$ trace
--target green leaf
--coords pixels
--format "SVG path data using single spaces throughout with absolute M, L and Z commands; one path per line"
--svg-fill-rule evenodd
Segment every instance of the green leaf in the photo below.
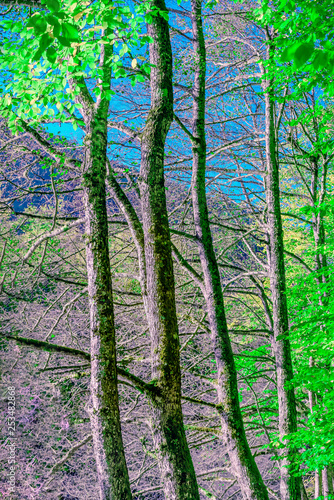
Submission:
M 50 11 L 53 12 L 58 12 L 60 9 L 60 2 L 59 4 L 58 0 L 47 0 L 46 4 Z
M 43 53 L 47 47 L 52 44 L 53 40 L 47 33 L 46 33 L 42 35 L 42 36 L 39 43 L 39 51 L 41 51 Z
M 50 14 L 48 14 L 48 16 L 46 18 L 47 22 L 51 25 L 53 26 L 58 25 L 59 25 L 59 21 L 58 20 L 54 15 Z
M 286 47 L 283 51 L 281 55 L 281 61 L 284 62 L 288 62 L 292 60 L 293 59 L 293 55 L 296 49 L 297 48 L 298 48 L 300 44 L 298 43 L 297 42 L 297 47 L 295 43 L 291 46 Z
M 60 33 L 61 29 L 61 26 L 58 20 L 54 15 L 50 14 L 46 17 L 47 21 L 52 27 L 53 25 L 53 35 L 56 37 L 58 37 Z
M 54 12 L 54 13 L 58 19 L 62 19 L 63 20 L 67 17 L 65 13 L 65 12 L 60 11 L 58 12 Z
M 314 50 L 314 46 L 313 42 L 308 42 L 300 45 L 295 52 L 294 57 L 294 62 L 295 68 L 299 68 L 305 64 L 310 58 Z
M 281 55 L 281 62 L 288 62 L 294 59 L 294 64 L 295 68 L 299 68 L 305 64 L 309 60 L 311 56 L 314 51 L 314 46 L 313 42 L 301 42 L 299 41 L 294 43 L 290 46 L 285 48 Z
M 69 23 L 64 23 L 62 26 L 62 33 L 65 38 L 72 42 L 76 42 L 81 40 L 81 37 L 79 32 L 77 28 L 73 25 Z
M 161 10 L 160 9 L 159 13 L 161 16 L 162 17 L 167 21 L 169 20 L 169 13 L 165 11 Z
M 39 61 L 41 58 L 44 51 L 39 48 L 35 53 L 32 58 L 33 61 Z
M 320 70 L 326 67 L 328 67 L 329 60 L 328 55 L 325 51 L 321 50 L 318 50 L 316 53 L 313 63 L 313 66 L 315 70 Z
M 46 52 L 46 56 L 49 62 L 53 64 L 56 60 L 57 56 L 57 52 L 54 47 L 49 47 Z
M 70 47 L 71 46 L 71 42 L 66 38 L 62 36 L 58 35 L 60 36 L 57 36 L 57 38 L 62 45 L 66 47 Z
M 22 23 L 20 22 L 16 22 L 12 28 L 11 31 L 13 33 L 20 33 L 22 30 Z
M 43 17 L 38 13 L 37 13 L 31 17 L 27 25 L 27 27 L 33 27 L 36 35 L 41 34 L 42 34 L 46 31 L 47 27 L 47 23 L 45 18 Z

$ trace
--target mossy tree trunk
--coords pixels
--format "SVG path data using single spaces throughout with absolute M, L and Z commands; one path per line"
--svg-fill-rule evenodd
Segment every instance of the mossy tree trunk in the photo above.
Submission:
M 109 100 L 104 97 L 104 91 L 110 89 L 111 70 L 105 61 L 110 57 L 107 53 L 110 49 L 102 47 L 100 63 L 104 75 L 98 83 L 101 88 L 101 95 L 94 104 L 83 79 L 70 80 L 71 87 L 81 91 L 76 100 L 81 103 L 86 129 L 86 135 L 84 139 L 83 192 L 85 215 L 85 239 L 90 321 L 91 349 L 91 394 L 89 411 L 91 423 L 100 497 L 101 500 L 128 500 L 132 498 L 122 438 L 118 398 L 115 331 L 109 252 L 106 198 L 107 120 Z
M 141 140 L 141 163 L 139 184 L 140 188 L 145 250 L 148 318 L 151 340 L 152 375 L 160 394 L 152 406 L 153 415 L 152 422 L 153 437 L 158 456 L 163 488 L 166 499 L 171 500 L 199 499 L 198 488 L 194 469 L 185 434 L 181 404 L 181 381 L 178 324 L 176 315 L 175 290 L 170 236 L 166 203 L 164 176 L 164 149 L 167 134 L 173 119 L 172 56 L 168 23 L 161 14 L 152 16 L 152 23 L 147 26 L 148 34 L 154 41 L 149 44 L 151 69 L 150 83 L 151 93 L 151 106 Z M 167 13 L 164 0 L 152 0 L 149 7 Z
M 271 89 L 272 80 L 268 77 L 262 84 L 265 95 L 265 133 L 266 167 L 265 186 L 267 210 L 268 253 L 270 285 L 273 315 L 273 345 L 275 358 L 279 414 L 279 433 L 281 441 L 289 434 L 297 431 L 297 417 L 295 395 L 294 390 L 290 383 L 293 377 L 293 372 L 289 334 L 288 310 L 287 305 L 282 222 L 280 205 L 279 170 L 274 123 L 274 95 Z M 286 446 L 280 450 L 282 457 L 280 464 L 281 479 L 280 486 L 281 500 L 301 500 L 301 478 L 294 476 L 296 450 L 291 449 L 285 439 Z M 267 50 L 267 58 L 271 58 L 273 49 L 270 43 Z M 268 42 L 272 37 L 267 30 Z M 261 65 L 262 73 L 265 69 Z
M 205 180 L 206 166 L 205 109 L 205 89 L 206 59 L 205 42 L 203 32 L 201 6 L 201 0 L 192 0 L 192 28 L 193 46 L 195 58 L 195 73 L 193 91 L 192 147 L 193 153 L 192 186 L 192 198 L 195 228 L 204 283 L 203 287 L 210 326 L 211 336 L 217 369 L 217 382 L 222 430 L 224 435 L 231 464 L 231 470 L 237 479 L 244 499 L 268 500 L 268 494 L 247 441 L 239 403 L 236 369 L 227 326 L 219 269 L 217 264 L 209 222 L 206 194 L 206 184 Z

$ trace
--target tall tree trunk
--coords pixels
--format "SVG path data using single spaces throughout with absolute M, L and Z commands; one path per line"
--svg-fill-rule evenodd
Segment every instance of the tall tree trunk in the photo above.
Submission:
M 110 87 L 111 71 L 106 62 L 111 49 L 102 46 L 100 64 L 103 75 L 98 83 L 101 88 L 101 97 L 94 104 L 83 79 L 69 80 L 71 87 L 81 90 L 76 99 L 82 106 L 82 113 L 85 121 L 86 133 L 84 144 L 83 196 L 85 212 L 85 239 L 90 319 L 91 351 L 91 396 L 88 411 L 90 417 L 97 470 L 100 500 L 130 500 L 132 497 L 122 438 L 118 398 L 115 331 L 109 252 L 106 198 L 107 120 L 109 100 L 104 97 L 104 91 Z
M 105 188 L 107 131 L 106 120 L 98 111 L 93 118 L 85 139 L 85 169 L 84 178 L 85 228 L 86 255 L 88 282 L 91 341 L 91 396 L 92 406 L 90 416 L 100 490 L 100 499 L 132 499 L 122 439 L 118 401 L 114 317 L 108 242 L 108 230 Z
M 269 259 L 269 268 L 270 286 L 273 308 L 274 349 L 276 369 L 279 415 L 279 431 L 280 439 L 284 440 L 285 436 L 297 431 L 297 415 L 294 389 L 290 385 L 293 375 L 289 330 L 283 246 L 283 235 L 280 203 L 278 159 L 276 153 L 276 144 L 274 124 L 274 96 L 270 87 L 272 82 L 269 78 L 263 81 L 263 89 L 265 93 L 265 130 L 266 170 L 265 185 L 267 209 L 267 227 L 269 243 L 268 255 Z M 287 445 L 281 451 L 282 456 L 281 465 L 281 481 L 280 486 L 281 500 L 301 500 L 300 478 L 293 475 L 295 451 Z M 272 57 L 273 48 L 269 44 L 267 52 L 268 59 Z M 272 40 L 268 32 L 268 41 Z M 265 69 L 261 65 L 262 73 Z
M 324 248 L 326 241 L 324 218 L 324 214 L 322 210 L 317 210 L 317 213 L 313 212 L 312 217 L 312 226 L 315 245 L 315 269 L 318 273 L 317 280 L 319 288 L 319 305 L 324 308 L 328 303 L 329 296 L 327 290 L 321 291 L 322 285 L 326 285 L 329 281 L 326 275 L 327 260 L 327 256 Z M 310 156 L 312 173 L 311 182 L 311 188 L 312 206 L 316 209 L 325 201 L 327 189 L 326 190 L 327 178 L 328 162 L 324 156 L 322 160 L 322 169 L 320 165 L 320 155 L 315 156 Z M 295 140 L 295 142 L 298 148 L 298 145 Z
M 331 470 L 330 466 L 327 466 L 323 468 L 322 472 L 322 476 L 323 490 L 324 500 L 329 500 L 331 494 L 332 496 L 333 494 L 333 487 Z
M 218 375 L 218 393 L 222 430 L 225 437 L 232 470 L 237 479 L 244 499 L 249 500 L 263 500 L 268 499 L 268 494 L 257 466 L 248 444 L 245 432 L 239 403 L 236 368 L 228 332 L 219 270 L 215 256 L 209 222 L 205 183 L 206 161 L 205 114 L 205 92 L 206 54 L 202 23 L 201 0 L 192 0 L 192 25 L 193 45 L 195 57 L 195 79 L 192 93 L 193 97 L 192 144 L 193 144 L 192 197 L 194 221 L 204 282 L 204 292 Z
M 144 235 L 147 284 L 148 317 L 151 337 L 152 376 L 161 393 L 152 406 L 153 414 L 153 437 L 159 458 L 162 483 L 166 499 L 170 500 L 199 499 L 198 486 L 192 461 L 185 434 L 181 404 L 181 380 L 178 327 L 176 312 L 174 279 L 168 218 L 165 194 L 164 175 L 164 150 L 166 137 L 173 118 L 172 57 L 168 22 L 159 14 L 152 17 L 152 23 L 148 25 L 148 34 L 154 40 L 149 46 L 150 51 L 151 75 L 150 79 L 151 91 L 151 106 L 142 137 L 142 148 L 140 178 L 139 184 L 140 188 Z M 167 13 L 164 0 L 152 0 L 149 7 Z
M 318 497 L 322 495 L 322 471 L 320 470 L 316 470 L 315 473 L 315 493 L 314 498 L 317 499 L 318 499 Z

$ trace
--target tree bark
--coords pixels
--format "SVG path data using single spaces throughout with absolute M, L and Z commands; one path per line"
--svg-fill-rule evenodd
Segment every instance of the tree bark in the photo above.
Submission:
M 332 477 L 331 473 L 330 466 L 327 466 L 323 468 L 322 473 L 322 480 L 323 490 L 324 500 L 328 500 L 330 497 L 331 499 L 330 495 L 333 495 L 333 490 Z
M 181 379 L 178 329 L 175 299 L 175 289 L 164 181 L 164 150 L 166 137 L 173 118 L 172 57 L 168 22 L 159 14 L 152 17 L 152 23 L 148 25 L 148 34 L 154 41 L 149 44 L 151 69 L 150 83 L 151 87 L 151 106 L 142 137 L 141 167 L 139 184 L 140 190 L 145 245 L 148 315 L 149 326 L 151 337 L 152 376 L 161 393 L 152 406 L 153 415 L 152 426 L 154 443 L 158 453 L 162 484 L 166 499 L 172 500 L 194 499 L 199 500 L 199 495 L 196 477 L 185 434 L 181 404 Z M 151 9 L 167 12 L 164 0 L 151 0 L 150 5 Z
M 237 382 L 237 374 L 226 321 L 224 303 L 219 271 L 214 251 L 209 222 L 205 183 L 206 163 L 205 112 L 205 92 L 206 54 L 202 23 L 201 0 L 192 0 L 192 26 L 193 46 L 195 57 L 195 76 L 193 90 L 192 148 L 193 152 L 192 199 L 195 228 L 204 282 L 204 292 L 218 375 L 218 396 L 222 429 L 225 439 L 233 473 L 237 479 L 244 499 L 264 500 L 269 498 L 267 491 L 247 441 L 240 409 Z
M 269 78 L 262 82 L 265 95 L 265 130 L 266 170 L 265 185 L 267 209 L 267 228 L 269 244 L 268 253 L 270 285 L 273 309 L 274 349 L 276 369 L 279 413 L 279 433 L 281 441 L 289 434 L 297 431 L 297 417 L 295 395 L 294 390 L 290 383 L 293 377 L 293 372 L 290 343 L 288 334 L 289 330 L 286 290 L 283 237 L 280 202 L 279 179 L 279 167 L 276 152 L 276 144 L 274 124 L 274 96 L 270 87 L 272 82 Z M 301 500 L 300 478 L 293 475 L 295 451 L 287 445 L 282 450 L 280 491 L 282 500 Z M 272 57 L 273 47 L 269 45 L 267 51 L 268 59 Z M 268 33 L 268 41 L 272 40 Z M 264 69 L 262 65 L 262 73 Z
M 327 256 L 324 249 L 326 241 L 324 218 L 323 210 L 319 209 L 317 211 L 312 213 L 312 226 L 316 252 L 315 257 L 315 270 L 318 271 L 318 275 L 317 280 L 319 288 L 319 305 L 324 308 L 328 303 L 329 296 L 327 291 L 321 291 L 322 285 L 326 285 L 329 281 L 326 275 L 327 261 Z M 314 209 L 318 208 L 325 200 L 327 192 L 327 178 L 328 164 L 326 155 L 322 154 L 322 169 L 320 163 L 320 156 L 319 154 L 315 156 L 310 156 L 310 161 L 312 173 L 311 182 L 311 191 L 312 205 Z M 316 140 L 319 140 L 319 126 L 315 118 L 313 121 L 315 129 Z M 312 99 L 313 107 L 315 106 L 313 94 Z M 298 147 L 297 140 L 293 143 Z
M 329 280 L 326 274 L 327 262 L 327 256 L 324 250 L 326 241 L 326 237 L 323 211 L 321 209 L 312 214 L 313 229 L 313 233 L 315 245 L 315 269 L 318 273 L 317 277 L 319 301 L 320 310 L 328 307 L 329 298 L 329 294 L 327 290 L 322 290 L 323 285 L 329 284 Z M 321 156 L 317 155 L 316 157 L 311 157 L 312 174 L 311 185 L 312 204 L 314 208 L 318 208 L 325 200 L 326 194 L 326 187 L 328 166 L 325 158 L 323 158 L 322 169 L 319 164 Z M 318 495 L 324 494 L 324 500 L 329 499 L 329 495 L 333 495 L 333 481 L 331 464 L 316 472 L 319 484 L 321 478 L 320 491 Z M 327 327 L 323 324 L 320 324 L 320 329 L 323 330 Z M 317 121 L 314 120 L 315 126 Z M 314 103 L 314 95 L 313 97 L 313 105 Z M 319 131 L 316 128 L 316 133 Z
M 318 499 L 318 497 L 322 495 L 322 471 L 320 470 L 316 470 L 315 473 L 315 493 L 314 498 L 317 499 Z
M 91 395 L 90 404 L 87 409 L 90 416 L 100 495 L 100 500 L 128 500 L 132 498 L 128 473 L 125 457 L 121 430 L 117 384 L 116 348 L 112 291 L 109 252 L 106 198 L 107 120 L 109 100 L 104 98 L 104 91 L 110 87 L 111 70 L 106 63 L 108 49 L 101 48 L 101 67 L 104 75 L 99 83 L 101 87 L 101 97 L 95 104 L 82 80 L 70 80 L 70 86 L 82 89 L 76 100 L 82 104 L 86 130 L 86 135 L 84 140 L 83 195 L 85 214 L 85 239 L 90 321 L 91 349 Z

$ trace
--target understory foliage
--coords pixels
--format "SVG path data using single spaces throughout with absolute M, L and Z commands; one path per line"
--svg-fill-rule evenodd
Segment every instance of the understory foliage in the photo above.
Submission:
M 270 498 L 281 500 L 333 499 L 334 428 L 333 369 L 334 327 L 334 241 L 333 108 L 332 87 L 333 47 L 332 2 L 255 1 L 171 2 L 90 2 L 80 1 L 6 2 L 1 6 L 0 155 L 0 297 L 1 457 L 0 498 L 27 499 L 84 500 L 100 498 L 96 454 L 89 412 L 91 396 L 92 311 L 95 295 L 89 291 L 87 245 L 87 178 L 88 151 L 100 166 L 105 187 L 108 228 L 107 239 L 111 274 L 120 417 L 127 471 L 133 500 L 168 500 L 162 482 L 161 450 L 156 443 L 156 412 L 161 406 L 161 383 L 152 360 L 162 353 L 152 341 L 146 263 L 151 250 L 143 226 L 148 216 L 144 209 L 141 165 L 148 157 L 154 166 L 161 161 L 160 153 L 143 146 L 156 112 L 153 106 L 167 98 L 168 90 L 151 91 L 161 75 L 162 62 L 153 58 L 161 28 L 167 23 L 172 48 L 173 118 L 164 146 L 164 184 L 147 181 L 148 199 L 164 206 L 161 192 L 165 192 L 170 238 L 166 247 L 173 257 L 177 327 L 174 334 L 179 346 L 183 423 L 201 499 L 226 500 L 248 499 L 231 461 L 227 437 L 222 430 L 222 408 L 216 354 L 208 308 L 210 296 L 206 288 L 194 203 L 193 159 L 198 145 L 196 105 L 203 97 L 205 146 L 199 152 L 207 167 L 203 179 L 214 253 L 217 263 L 238 386 L 238 396 L 247 441 Z M 277 161 L 279 175 L 279 201 L 283 241 L 281 260 L 285 270 L 289 331 L 275 338 L 268 208 L 268 155 Z M 283 437 L 279 430 L 281 389 L 277 382 L 277 340 L 290 341 L 293 375 L 284 388 L 293 387 L 296 395 L 297 431 Z M 12 493 L 8 479 L 8 387 L 15 387 L 16 488 Z M 205 89 L 197 102 L 199 58 L 194 47 L 195 17 L 203 22 L 206 70 Z M 301 490 L 284 497 L 281 464 L 288 454 L 294 458 L 288 474 L 301 477 Z M 106 140 L 106 157 L 96 159 L 91 130 Z M 101 103 L 108 107 L 105 136 L 98 121 Z M 268 141 L 268 93 L 273 104 L 272 133 Z M 319 487 L 319 477 L 325 470 L 328 480 Z M 179 492 L 178 500 L 190 499 Z

